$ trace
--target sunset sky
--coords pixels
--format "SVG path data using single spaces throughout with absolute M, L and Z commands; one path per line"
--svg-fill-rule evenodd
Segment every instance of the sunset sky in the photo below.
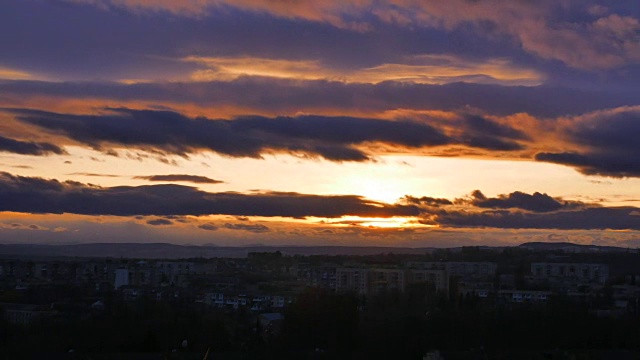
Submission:
M 640 247 L 640 3 L 636 0 L 604 1 L 578 0 L 326 0 L 24 0 L 0 2 L 0 171 L 0 243 L 168 242 L 179 244 L 249 245 L 345 245 L 435 247 L 518 244 L 530 241 L 568 241 L 585 244 Z

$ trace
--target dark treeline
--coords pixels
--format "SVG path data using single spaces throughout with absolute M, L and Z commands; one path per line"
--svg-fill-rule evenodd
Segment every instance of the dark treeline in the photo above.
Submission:
M 124 303 L 111 298 L 103 311 L 75 316 L 72 309 L 57 316 L 44 318 L 25 328 L 3 322 L 0 327 L 0 357 L 8 359 L 31 359 L 50 358 L 73 359 L 201 359 L 210 348 L 210 359 L 368 359 L 374 358 L 419 359 L 429 351 L 438 350 L 447 359 L 565 359 L 592 359 L 600 351 L 624 350 L 626 355 L 637 357 L 640 350 L 640 318 L 631 315 L 621 318 L 597 317 L 586 309 L 558 296 L 545 305 L 491 305 L 475 297 L 459 297 L 451 299 L 439 294 L 426 284 L 417 284 L 408 287 L 404 293 L 390 292 L 364 298 L 351 294 L 339 294 L 330 290 L 311 288 L 300 294 L 295 302 L 286 309 L 284 321 L 279 329 L 265 329 L 249 311 L 231 311 L 189 308 L 181 304 L 142 298 L 132 303 Z
M 289 315 L 275 351 L 280 358 L 370 359 L 375 358 L 420 359 L 429 350 L 439 350 L 447 359 L 592 358 L 593 353 L 604 350 L 640 351 L 640 319 L 636 317 L 614 318 L 601 318 L 589 313 L 586 307 L 577 306 L 566 299 L 557 298 L 545 305 L 493 306 L 473 297 L 451 299 L 435 293 L 432 288 L 424 285 L 416 285 L 408 288 L 404 293 L 392 292 L 371 297 L 367 301 L 348 294 L 337 294 L 320 290 L 309 290 L 302 301 L 289 309 Z

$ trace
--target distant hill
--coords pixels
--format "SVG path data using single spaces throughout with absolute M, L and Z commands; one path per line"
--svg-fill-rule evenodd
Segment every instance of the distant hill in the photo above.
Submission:
M 246 257 L 249 252 L 271 252 L 280 251 L 286 255 L 373 255 L 386 253 L 405 254 L 422 254 L 433 251 L 433 248 L 368 247 L 328 246 L 256 246 L 234 247 L 179 245 L 164 243 L 91 243 L 93 244 L 51 245 L 29 244 L 0 244 L 0 255 L 20 256 L 55 257 L 100 257 L 123 258 L 141 258 L 156 259 L 163 258 L 170 259 L 203 257 L 207 258 L 222 257 L 234 258 Z
M 524 243 L 518 246 L 519 248 L 523 248 L 531 250 L 546 251 L 557 251 L 559 250 L 570 253 L 578 253 L 597 252 L 601 253 L 608 252 L 625 252 L 629 250 L 626 248 L 610 246 L 586 245 L 577 244 L 566 242 L 527 242 L 529 243 Z
M 257 245 L 232 247 L 209 245 L 198 246 L 194 245 L 180 245 L 165 243 L 92 243 L 84 244 L 45 245 L 39 244 L 0 244 L 0 256 L 33 257 L 98 257 L 121 258 L 173 259 L 188 258 L 213 258 L 217 257 L 238 258 L 246 257 L 249 252 L 272 252 L 279 251 L 286 255 L 372 255 L 392 253 L 397 254 L 422 254 L 434 252 L 435 248 L 379 247 L 337 246 L 273 246 Z M 529 242 L 514 247 L 538 251 L 563 251 L 569 253 L 606 253 L 627 252 L 627 248 L 609 246 L 583 245 L 564 242 L 547 243 L 543 242 Z M 504 247 L 477 246 L 478 249 L 501 251 Z M 462 251 L 461 246 L 448 249 L 454 252 Z

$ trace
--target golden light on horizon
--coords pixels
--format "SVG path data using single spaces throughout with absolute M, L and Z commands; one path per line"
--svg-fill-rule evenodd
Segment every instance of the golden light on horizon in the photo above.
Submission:
M 327 221 L 328 224 L 339 226 L 358 226 L 374 228 L 432 228 L 437 226 L 418 223 L 415 218 L 409 217 L 393 217 L 389 218 L 371 217 L 349 216 L 344 216 L 336 220 Z

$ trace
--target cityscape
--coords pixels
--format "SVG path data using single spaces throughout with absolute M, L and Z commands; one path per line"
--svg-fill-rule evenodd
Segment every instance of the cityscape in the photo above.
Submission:
M 193 359 L 209 356 L 216 359 L 260 358 L 363 358 L 397 354 L 409 358 L 444 359 L 508 358 L 580 358 L 597 355 L 633 359 L 640 351 L 640 260 L 636 249 L 587 247 L 564 243 L 527 243 L 514 248 L 468 247 L 430 250 L 422 254 L 382 253 L 371 255 L 284 255 L 281 251 L 248 253 L 246 257 L 218 258 L 162 259 L 3 256 L 0 260 L 0 307 L 3 317 L 2 349 L 5 356 L 18 358 Z M 529 337 L 545 322 L 558 322 L 557 329 L 547 329 L 548 335 L 537 334 L 535 342 L 496 343 L 491 332 L 525 331 L 518 336 Z M 625 333 L 617 339 L 598 331 L 590 332 L 589 340 L 557 337 L 563 331 L 581 332 L 580 323 L 614 327 Z M 489 316 L 504 321 L 502 330 L 454 318 L 463 314 L 472 318 Z M 390 342 L 381 350 L 370 344 L 371 336 L 385 338 Z M 410 325 L 426 337 L 419 340 L 403 337 Z M 577 324 L 549 317 L 553 311 L 562 311 Z M 304 335 L 297 322 L 315 321 Z M 376 322 L 382 321 L 390 326 L 400 326 L 398 335 Z M 105 334 L 107 324 L 123 334 Z M 519 322 L 530 316 L 540 317 L 528 325 Z M 439 328 L 443 321 L 458 325 L 454 328 Z M 366 332 L 369 326 L 379 326 L 375 336 Z M 68 329 L 55 335 L 48 332 L 55 328 Z M 484 333 L 473 330 L 478 327 L 487 327 Z M 76 329 L 84 329 L 96 338 Z

